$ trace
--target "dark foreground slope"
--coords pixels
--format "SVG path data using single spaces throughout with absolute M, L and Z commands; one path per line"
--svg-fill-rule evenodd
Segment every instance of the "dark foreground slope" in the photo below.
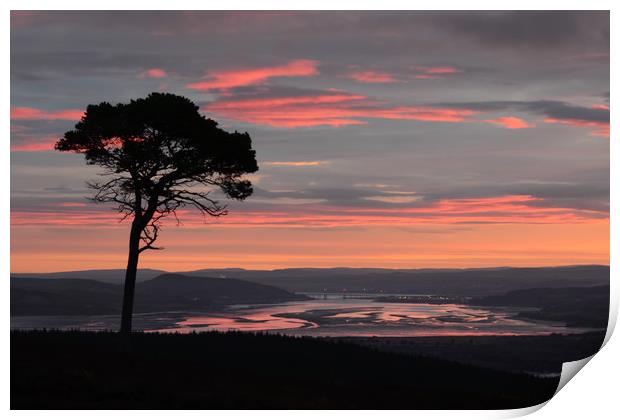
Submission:
M 542 375 L 560 375 L 563 363 L 583 359 L 598 353 L 603 343 L 606 331 L 599 331 L 580 334 L 556 334 L 536 336 L 451 336 L 419 337 L 346 337 L 333 339 L 344 342 L 349 342 L 387 352 L 392 352 L 417 356 L 425 356 L 518 373 L 530 372 Z
M 211 333 L 182 335 L 134 334 L 129 349 L 114 333 L 11 332 L 11 409 L 53 408 L 58 409 L 87 408 L 110 409 L 134 408 L 151 409 L 217 408 L 364 409 L 498 409 L 531 406 L 548 400 L 554 393 L 558 380 L 513 374 L 424 357 L 381 352 L 352 344 L 329 342 L 318 339 L 232 333 Z

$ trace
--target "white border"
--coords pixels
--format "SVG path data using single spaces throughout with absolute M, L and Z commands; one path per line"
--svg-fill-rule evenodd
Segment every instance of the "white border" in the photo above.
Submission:
M 330 10 L 350 9 L 355 10 L 371 10 L 380 6 L 382 10 L 459 10 L 465 7 L 472 10 L 496 10 L 501 9 L 528 10 L 566 9 L 585 10 L 611 10 L 611 35 L 612 47 L 611 74 L 619 74 L 616 46 L 618 28 L 620 21 L 613 6 L 619 2 L 596 0 L 586 2 L 573 0 L 557 1 L 529 0 L 496 2 L 487 0 L 414 2 L 401 0 L 383 0 L 379 2 L 366 0 L 333 1 L 319 0 L 303 2 L 276 0 L 230 0 L 224 3 L 178 0 L 174 2 L 157 0 L 146 1 L 108 0 L 104 2 L 79 2 L 74 0 L 40 1 L 28 0 L 18 1 L 8 0 L 4 17 L 4 35 L 1 42 L 4 50 L 2 55 L 4 79 L 3 88 L 3 114 L 2 127 L 6 137 L 3 145 L 5 153 L 0 154 L 0 169 L 6 181 L 10 176 L 9 132 L 10 86 L 10 19 L 8 9 L 33 10 L 42 9 L 89 10 L 116 9 L 199 10 L 203 9 L 222 10 L 234 9 L 299 10 L 309 9 Z M 620 346 L 617 337 L 610 340 L 600 353 L 595 356 L 575 381 L 571 381 L 543 409 L 536 412 L 532 417 L 542 419 L 565 418 L 569 419 L 596 418 L 612 418 L 618 411 L 616 387 L 618 383 Z M 470 418 L 475 419 L 512 417 L 527 414 L 539 407 L 529 409 L 498 411 L 394 411 L 385 412 L 363 411 L 359 412 L 339 411 L 267 411 L 257 412 L 217 411 L 212 413 L 196 412 L 176 412 L 174 416 L 201 419 L 206 415 L 215 415 L 219 419 L 240 419 L 250 415 L 254 418 L 272 420 L 289 418 L 293 416 L 297 419 L 340 419 L 344 416 L 370 419 L 382 416 L 394 419 L 410 419 L 414 416 L 424 418 Z M 5 313 L 5 332 L 0 350 L 2 354 L 2 397 L 5 409 L 9 409 L 9 306 L 10 300 L 8 290 L 10 251 L 10 182 L 0 182 L 1 196 L 5 198 L 1 210 L 3 226 L 0 244 L 3 261 L 2 268 L 6 282 L 2 290 Z M 611 234 L 610 253 L 612 288 L 612 306 L 607 341 L 612 331 L 618 314 L 618 269 L 615 263 L 618 259 L 618 224 L 615 218 L 619 194 L 617 183 L 611 185 Z M 108 419 L 111 415 L 122 418 L 147 416 L 154 419 L 168 418 L 169 412 L 111 412 L 95 411 L 87 413 L 80 411 L 30 412 L 10 412 L 15 418 L 30 418 L 42 415 L 52 419 L 82 418 L 85 414 L 94 419 Z M 611 179 L 618 179 L 618 146 L 613 135 L 610 139 L 611 145 Z M 616 110 L 611 108 L 611 134 L 617 133 Z M 611 88 L 612 101 L 616 96 Z

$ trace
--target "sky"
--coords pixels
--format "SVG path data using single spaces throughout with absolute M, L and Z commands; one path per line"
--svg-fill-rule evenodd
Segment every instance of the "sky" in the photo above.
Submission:
M 250 133 L 260 169 L 250 176 L 255 193 L 243 202 L 229 202 L 229 216 L 206 220 L 191 210 L 181 213 L 181 225 L 168 219 L 157 243 L 166 249 L 142 253 L 140 266 L 170 270 L 231 267 L 266 269 L 290 267 L 387 267 L 396 268 L 530 266 L 609 263 L 609 12 L 349 12 L 146 12 L 13 11 L 11 17 L 11 272 L 34 272 L 125 267 L 129 226 L 110 208 L 88 202 L 85 182 L 98 178 L 98 168 L 85 165 L 83 155 L 53 151 L 53 143 L 76 124 L 88 104 L 126 102 L 158 91 L 184 95 L 200 106 L 201 112 L 225 129 Z

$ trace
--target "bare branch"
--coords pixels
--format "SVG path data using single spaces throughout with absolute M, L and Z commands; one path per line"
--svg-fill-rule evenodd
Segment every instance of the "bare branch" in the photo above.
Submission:
M 159 234 L 160 228 L 158 221 L 159 219 L 153 221 L 143 228 L 140 239 L 146 244 L 139 248 L 138 252 L 141 253 L 148 249 L 156 250 L 160 250 L 164 248 L 152 246 L 157 239 Z

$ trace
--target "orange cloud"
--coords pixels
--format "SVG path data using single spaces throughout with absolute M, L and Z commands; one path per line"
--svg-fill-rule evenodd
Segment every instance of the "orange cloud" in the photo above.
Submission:
M 460 71 L 455 68 L 451 67 L 426 67 L 428 68 L 424 68 L 424 71 L 429 74 L 451 74 L 460 73 L 458 72 Z
M 500 117 L 495 119 L 483 120 L 486 122 L 497 125 L 502 126 L 508 129 L 521 129 L 535 127 L 524 120 L 520 118 L 514 117 L 508 117 Z
M 25 107 L 11 107 L 11 120 L 80 120 L 85 112 L 81 110 L 71 109 L 56 111 L 48 111 L 35 108 Z
M 228 89 L 241 86 L 260 84 L 271 78 L 278 77 L 306 77 L 318 74 L 317 63 L 311 60 L 295 60 L 281 66 L 265 67 L 250 69 L 231 70 L 209 73 L 203 81 L 187 84 L 186 87 L 196 90 L 203 91 L 222 89 Z
M 57 204 L 61 207 L 76 208 L 74 207 L 80 208 L 87 207 L 87 204 L 83 202 L 64 202 Z
M 444 67 L 430 67 L 416 66 L 415 69 L 417 73 L 413 76 L 417 79 L 435 79 L 443 77 L 443 76 L 456 74 L 462 72 L 454 67 L 442 66 Z
M 14 152 L 31 152 L 48 151 L 53 150 L 54 143 L 46 142 L 41 142 L 39 143 L 30 143 L 15 145 L 11 145 L 10 150 Z
M 49 137 L 44 139 L 40 138 L 33 138 L 19 139 L 19 143 L 15 143 L 12 139 L 10 150 L 17 152 L 30 152 L 49 151 L 53 150 L 55 142 L 58 140 L 56 137 Z
M 543 122 L 554 124 L 559 124 L 577 127 L 588 127 L 595 129 L 589 133 L 593 136 L 600 137 L 610 137 L 610 124 L 607 122 L 594 121 L 590 121 L 574 119 L 566 119 L 546 118 Z
M 153 78 L 164 78 L 168 76 L 167 72 L 165 70 L 158 68 L 153 68 L 147 70 L 140 74 L 140 78 L 146 78 L 144 77 Z
M 397 81 L 391 74 L 383 72 L 367 71 L 360 72 L 354 72 L 347 75 L 354 80 L 364 83 L 392 83 Z
M 222 117 L 263 125 L 292 128 L 301 127 L 326 126 L 338 127 L 340 126 L 366 124 L 362 119 L 381 119 L 427 121 L 438 122 L 464 122 L 476 112 L 465 109 L 438 108 L 425 106 L 388 106 L 367 101 L 365 96 L 337 93 L 332 95 L 325 94 L 321 95 L 300 97 L 287 97 L 256 99 L 242 99 L 220 100 L 212 102 L 203 107 L 204 112 L 217 114 Z

